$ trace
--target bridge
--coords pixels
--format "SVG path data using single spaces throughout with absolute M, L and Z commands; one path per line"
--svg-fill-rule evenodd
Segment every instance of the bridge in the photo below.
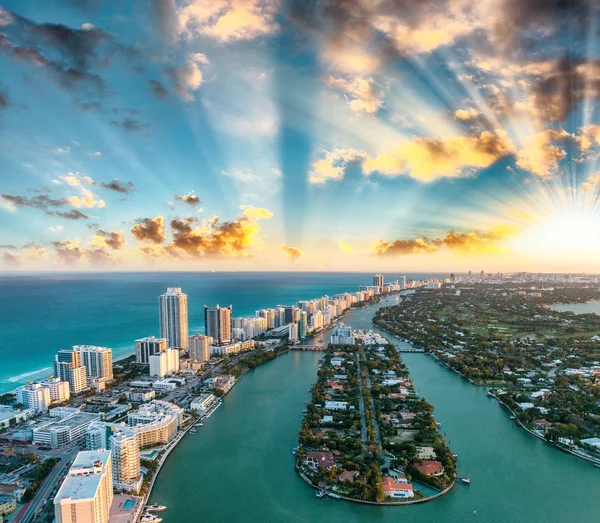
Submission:
M 401 347 L 396 345 L 396 348 L 398 352 L 403 353 L 423 353 L 426 351 L 425 350 L 421 348 L 411 347 Z
M 326 346 L 322 345 L 294 345 L 289 348 L 293 350 L 314 351 L 324 351 L 326 350 Z

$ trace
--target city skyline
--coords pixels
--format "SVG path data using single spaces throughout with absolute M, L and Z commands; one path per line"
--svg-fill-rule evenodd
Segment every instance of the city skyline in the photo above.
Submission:
M 160 270 L 465 272 L 475 267 L 490 271 L 594 272 L 600 249 L 600 128 L 597 124 L 599 55 L 594 28 L 599 14 L 593 2 L 516 2 L 512 0 L 437 0 L 429 2 L 258 0 L 153 0 L 147 10 L 131 0 L 101 6 L 94 2 L 40 2 L 7 0 L 0 9 L 0 63 L 5 73 L 0 84 L 0 161 L 4 167 L 0 192 L 0 262 L 2 270 Z

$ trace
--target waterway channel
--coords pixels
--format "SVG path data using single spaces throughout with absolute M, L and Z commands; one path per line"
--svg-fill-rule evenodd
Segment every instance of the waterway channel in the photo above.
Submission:
M 458 474 L 471 476 L 471 486 L 458 485 L 446 496 L 425 504 L 401 507 L 373 507 L 329 499 L 316 499 L 314 491 L 295 474 L 291 449 L 295 445 L 309 388 L 315 380 L 320 354 L 313 352 L 290 352 L 246 374 L 228 395 L 223 404 L 194 435 L 188 435 L 169 457 L 158 478 L 151 499 L 169 506 L 161 515 L 165 523 L 202 521 L 221 522 L 382 522 L 535 522 L 600 522 L 600 468 L 561 452 L 528 434 L 510 421 L 506 412 L 495 400 L 487 397 L 485 389 L 471 385 L 454 373 L 441 367 L 428 355 L 416 353 L 402 355 L 410 371 L 417 391 L 435 406 L 435 416 L 453 451 L 459 455 Z M 372 328 L 371 319 L 375 306 L 352 311 L 344 321 L 355 328 Z

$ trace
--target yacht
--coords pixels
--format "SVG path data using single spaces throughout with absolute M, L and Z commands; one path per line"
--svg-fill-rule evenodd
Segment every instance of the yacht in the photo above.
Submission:
M 293 448 L 292 449 L 292 455 L 296 455 L 297 451 L 297 448 L 295 447 Z
M 463 483 L 470 486 L 471 480 L 469 476 L 465 476 L 465 477 L 460 478 Z
M 316 497 L 320 498 L 326 495 L 326 491 L 324 490 L 318 490 L 316 493 Z
M 158 523 L 162 522 L 162 518 L 159 517 L 152 514 L 144 514 L 140 520 L 141 523 Z
M 157 504 L 158 503 L 153 503 L 155 504 L 148 505 L 146 508 L 148 512 L 160 512 L 166 510 L 167 508 L 166 506 Z

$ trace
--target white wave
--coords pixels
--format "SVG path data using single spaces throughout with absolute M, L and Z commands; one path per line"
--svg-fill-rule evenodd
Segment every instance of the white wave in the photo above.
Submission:
M 22 381 L 26 378 L 47 372 L 48 370 L 52 370 L 52 367 L 44 367 L 44 368 L 29 372 L 25 373 L 15 376 L 7 378 L 6 381 L 12 383 L 20 381 Z

